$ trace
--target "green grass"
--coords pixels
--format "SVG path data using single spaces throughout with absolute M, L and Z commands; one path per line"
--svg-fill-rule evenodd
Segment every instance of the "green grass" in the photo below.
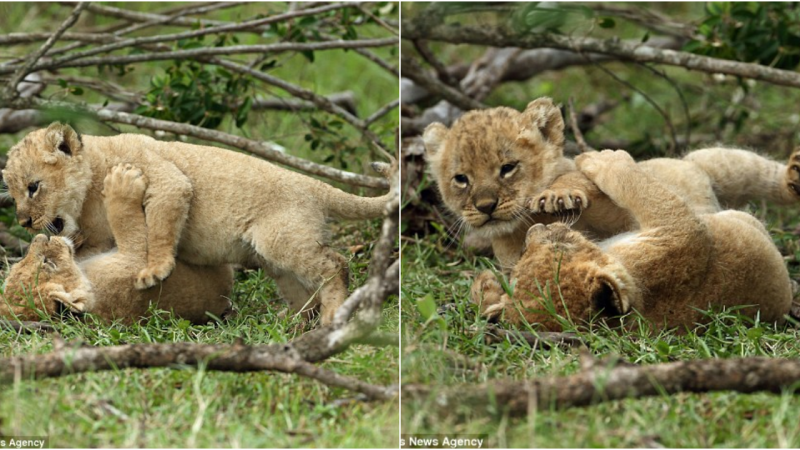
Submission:
M 358 394 L 337 388 L 330 388 L 309 379 L 280 373 L 228 373 L 207 371 L 202 368 L 132 369 L 71 375 L 56 379 L 20 382 L 0 387 L 0 434 L 7 436 L 48 436 L 52 447 L 389 447 L 396 446 L 399 420 L 397 402 L 371 402 L 349 401 Z M 277 316 L 286 306 L 278 297 L 273 282 L 264 279 L 260 271 L 239 273 L 232 300 L 239 310 L 238 316 L 225 322 L 206 325 L 194 325 L 167 315 L 155 317 L 144 323 L 130 326 L 70 318 L 50 320 L 64 340 L 99 346 L 145 343 L 191 342 L 231 344 L 240 340 L 249 345 L 287 342 L 310 328 L 298 320 Z M 372 383 L 385 385 L 398 383 L 398 349 L 358 345 L 322 364 L 325 368 Z M 0 331 L 0 357 L 49 352 L 53 345 L 52 336 Z M 348 255 L 344 247 L 374 239 L 379 232 L 379 222 L 366 226 L 351 225 L 337 229 L 335 245 Z M 351 259 L 352 285 L 364 283 L 370 252 L 368 248 Z M 384 309 L 382 331 L 397 332 L 398 308 L 396 300 L 389 300 Z

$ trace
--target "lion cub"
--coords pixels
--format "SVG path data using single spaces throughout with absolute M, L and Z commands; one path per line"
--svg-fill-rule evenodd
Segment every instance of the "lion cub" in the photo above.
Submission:
M 467 112 L 448 129 L 440 123 L 431 124 L 423 134 L 428 161 L 445 205 L 473 230 L 491 239 L 495 255 L 506 272 L 512 268 L 522 254 L 527 229 L 534 223 L 550 223 L 559 219 L 553 213 L 572 211 L 578 219 L 574 227 L 604 238 L 637 228 L 633 217 L 613 203 L 575 168 L 575 162 L 563 156 L 564 124 L 560 110 L 548 97 L 531 101 L 523 113 L 503 107 Z M 752 152 L 737 149 L 709 148 L 688 153 L 682 160 L 659 158 L 639 163 L 640 168 L 681 196 L 699 213 L 719 211 L 721 206 L 738 209 L 752 199 L 765 199 L 782 204 L 797 203 L 800 197 L 800 150 L 789 158 L 789 165 L 773 161 Z
M 175 265 L 175 254 L 186 263 L 208 266 L 232 263 L 261 266 L 276 282 L 293 311 L 310 310 L 321 304 L 321 323 L 329 323 L 348 294 L 348 272 L 345 258 L 327 246 L 326 218 L 365 219 L 381 217 L 389 196 L 366 198 L 349 194 L 317 180 L 246 155 L 218 148 L 175 142 L 162 142 L 143 135 L 125 134 L 112 137 L 81 136 L 67 125 L 55 123 L 46 128 L 32 132 L 10 150 L 3 176 L 16 203 L 18 220 L 23 226 L 37 230 L 48 228 L 60 235 L 70 235 L 79 231 L 85 238 L 80 256 L 110 249 L 114 241 L 101 192 L 106 171 L 118 164 L 128 163 L 140 168 L 150 182 L 143 198 L 147 227 L 147 263 L 141 267 L 135 284 L 138 289 L 148 288 L 170 275 Z M 388 176 L 388 167 L 378 166 L 383 175 Z
M 40 234 L 35 237 L 26 256 L 12 268 L 5 285 L 3 301 L 0 305 L 0 316 L 25 320 L 38 319 L 37 308 L 50 315 L 59 310 L 59 303 L 75 312 L 90 312 L 107 321 L 119 320 L 129 323 L 146 315 L 151 302 L 160 309 L 173 311 L 176 315 L 196 323 L 207 322 L 210 318 L 206 313 L 222 316 L 232 308 L 227 296 L 231 294 L 234 274 L 229 266 L 198 267 L 179 262 L 170 278 L 160 286 L 144 290 L 134 290 L 135 275 L 147 260 L 147 228 L 142 203 L 147 184 L 141 171 L 128 165 L 118 165 L 104 179 L 104 191 L 108 220 L 117 248 L 76 263 L 72 243 L 68 238 Z
M 508 297 L 492 275 L 481 274 L 473 287 L 474 300 L 482 297 L 481 313 L 489 317 L 500 317 L 511 323 L 519 323 L 522 318 L 547 330 L 560 330 L 559 322 L 545 310 L 545 298 L 549 297 L 555 313 L 579 323 L 598 316 L 613 317 L 636 310 L 658 327 L 689 327 L 705 319 L 700 311 L 715 307 L 749 305 L 740 311 L 750 316 L 758 314 L 764 322 L 781 321 L 789 311 L 792 299 L 792 286 L 783 259 L 761 223 L 747 213 L 731 210 L 710 214 L 698 214 L 687 201 L 662 182 L 650 175 L 625 152 L 607 150 L 579 155 L 575 161 L 578 169 L 615 203 L 629 212 L 639 225 L 639 231 L 622 234 L 596 244 L 561 223 L 548 225 L 536 224 L 527 232 L 525 252 L 513 270 L 512 281 L 515 285 L 512 299 Z

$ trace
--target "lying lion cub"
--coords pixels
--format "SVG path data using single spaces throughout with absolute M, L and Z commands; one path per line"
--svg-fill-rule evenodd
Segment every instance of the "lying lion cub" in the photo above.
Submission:
M 76 263 L 72 243 L 68 238 L 39 235 L 35 237 L 25 258 L 14 266 L 6 280 L 3 300 L 0 304 L 0 316 L 22 320 L 34 320 L 38 318 L 36 308 L 50 315 L 59 310 L 59 303 L 75 312 L 90 312 L 108 321 L 119 320 L 129 323 L 146 315 L 151 302 L 160 309 L 173 311 L 176 315 L 196 323 L 209 321 L 208 312 L 220 317 L 230 310 L 230 302 L 226 297 L 230 295 L 233 283 L 233 273 L 230 266 L 200 267 L 178 262 L 171 277 L 160 286 L 144 290 L 135 290 L 133 285 L 136 273 L 147 261 L 147 228 L 142 203 L 147 184 L 141 171 L 128 165 L 114 168 L 104 179 L 105 204 L 112 235 L 117 244 L 117 248 Z
M 658 327 L 688 327 L 705 319 L 700 310 L 726 306 L 751 305 L 740 311 L 750 316 L 760 313 L 762 321 L 781 321 L 789 311 L 792 299 L 792 287 L 783 259 L 761 223 L 747 213 L 731 210 L 710 214 L 699 214 L 682 198 L 665 185 L 646 173 L 625 151 L 608 151 L 581 154 L 575 161 L 578 169 L 615 203 L 630 212 L 641 228 L 637 231 L 623 234 L 596 244 L 564 224 L 535 225 L 527 232 L 525 252 L 513 270 L 512 280 L 515 284 L 513 298 L 509 298 L 491 274 L 481 274 L 473 287 L 473 299 L 482 297 L 481 310 L 483 315 L 518 324 L 523 318 L 530 323 L 538 323 L 546 330 L 560 330 L 560 325 L 551 313 L 546 313 L 543 298 L 550 297 L 555 313 L 579 322 L 598 316 L 617 316 L 636 310 Z
M 348 272 L 345 258 L 326 245 L 326 218 L 365 219 L 381 216 L 388 197 L 365 198 L 349 194 L 309 177 L 233 151 L 178 142 L 162 142 L 143 135 L 125 134 L 112 137 L 81 136 L 67 125 L 55 123 L 46 128 L 32 132 L 10 150 L 3 176 L 16 203 L 18 220 L 23 226 L 37 230 L 48 228 L 60 235 L 70 235 L 79 231 L 85 238 L 80 256 L 112 248 L 114 241 L 101 193 L 103 179 L 110 168 L 121 163 L 130 163 L 141 169 L 150 182 L 143 198 L 147 227 L 147 263 L 136 278 L 136 288 L 145 289 L 166 278 L 174 269 L 176 251 L 182 261 L 198 265 L 237 263 L 260 266 L 274 279 L 293 311 L 312 309 L 321 303 L 322 324 L 328 323 L 347 295 Z M 378 167 L 388 177 L 388 168 Z

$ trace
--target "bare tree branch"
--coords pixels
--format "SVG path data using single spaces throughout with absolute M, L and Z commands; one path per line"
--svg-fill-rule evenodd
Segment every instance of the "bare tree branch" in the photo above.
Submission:
M 395 99 L 382 107 L 364 120 L 365 125 L 368 126 L 375 122 L 379 120 L 387 114 L 399 106 L 399 99 Z
M 35 65 L 32 71 L 49 70 L 59 68 L 84 67 L 100 65 L 127 64 L 165 60 L 182 59 L 197 59 L 210 56 L 242 54 L 261 54 L 265 53 L 276 54 L 291 51 L 312 51 L 336 49 L 347 49 L 371 47 L 395 46 L 398 42 L 393 38 L 382 38 L 380 39 L 354 40 L 343 40 L 312 43 L 282 43 L 255 45 L 241 45 L 218 47 L 207 47 L 156 53 L 148 53 L 129 55 L 96 57 L 73 60 L 68 58 L 43 62 Z M 12 73 L 15 67 L 0 66 L 0 74 Z
M 533 409 L 545 410 L 584 406 L 626 398 L 637 398 L 687 392 L 733 391 L 747 393 L 764 391 L 778 393 L 784 390 L 796 390 L 800 381 L 800 361 L 794 359 L 759 357 L 745 358 L 695 360 L 645 366 L 640 366 L 624 363 L 600 361 L 587 365 L 581 372 L 574 375 L 538 378 L 526 381 L 495 381 L 479 385 L 447 387 L 407 384 L 402 387 L 402 398 L 404 402 L 432 400 L 432 404 L 444 411 L 454 411 L 459 404 L 482 410 L 494 406 L 513 415 L 526 415 Z
M 402 24 L 402 34 L 404 39 L 423 39 L 440 41 L 458 44 L 470 44 L 503 47 L 537 48 L 542 47 L 570 50 L 580 53 L 600 53 L 636 62 L 648 62 L 676 66 L 711 73 L 718 73 L 754 79 L 785 86 L 800 87 L 800 73 L 772 68 L 756 64 L 725 60 L 697 55 L 685 52 L 659 49 L 643 44 L 637 45 L 620 41 L 558 35 L 549 33 L 519 33 L 501 28 L 443 25 L 428 27 L 418 21 L 404 20 Z
M 77 22 L 78 18 L 87 5 L 87 3 L 80 2 L 75 8 L 70 15 L 37 51 L 30 55 L 22 66 L 17 68 L 12 68 L 8 73 L 14 72 L 10 80 L 4 88 L 3 97 L 12 98 L 18 96 L 17 86 L 28 74 L 35 70 L 33 69 L 37 62 L 56 42 L 65 31 Z
M 207 58 L 207 62 L 218 65 L 232 71 L 250 75 L 259 80 L 282 89 L 295 97 L 312 102 L 322 110 L 334 115 L 338 116 L 358 130 L 368 139 L 384 152 L 390 160 L 394 158 L 388 151 L 379 138 L 368 128 L 368 124 L 354 116 L 342 108 L 333 103 L 328 99 L 313 92 L 266 73 L 254 70 L 244 65 L 229 61 L 216 58 Z
M 482 109 L 486 108 L 486 106 L 438 80 L 426 73 L 424 69 L 412 58 L 406 55 L 401 55 L 401 64 L 403 72 L 403 76 L 412 80 L 426 89 L 431 93 L 440 96 L 449 102 L 463 110 Z

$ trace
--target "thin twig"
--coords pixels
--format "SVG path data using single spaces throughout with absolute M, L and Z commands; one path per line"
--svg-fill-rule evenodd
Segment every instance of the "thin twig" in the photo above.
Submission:
M 402 75 L 428 90 L 431 94 L 438 95 L 457 107 L 464 110 L 481 109 L 487 108 L 483 104 L 469 97 L 457 90 L 428 75 L 419 65 L 415 60 L 406 55 L 401 55 Z
M 578 125 L 574 107 L 574 102 L 572 96 L 569 99 L 568 105 L 569 123 L 570 127 L 573 132 L 577 144 L 581 152 L 595 151 L 595 149 L 588 145 L 585 140 L 583 135 Z
M 331 41 L 311 43 L 294 43 L 290 42 L 270 44 L 225 46 L 226 47 L 207 47 L 155 53 L 147 53 L 128 55 L 115 55 L 77 59 L 67 58 L 39 63 L 32 67 L 31 71 L 49 70 L 60 68 L 86 67 L 100 65 L 125 64 L 178 59 L 196 59 L 213 56 L 241 54 L 261 54 L 265 53 L 276 54 L 291 51 L 315 51 L 335 49 L 349 49 L 369 47 L 381 47 L 398 45 L 394 38 L 380 38 L 382 39 L 350 40 Z M 7 67 L 0 67 L 0 74 L 12 73 L 15 69 L 14 65 Z
M 667 75 L 666 73 L 656 69 L 647 64 L 637 63 L 641 66 L 667 81 L 677 93 L 681 102 L 684 111 L 686 123 L 685 138 L 685 145 L 688 146 L 691 139 L 691 118 L 688 104 L 682 91 L 674 80 Z
M 416 50 L 428 64 L 436 71 L 438 78 L 446 84 L 452 87 L 458 87 L 458 80 L 454 78 L 441 61 L 438 60 L 428 46 L 426 41 L 422 40 L 414 40 L 412 42 Z
M 678 146 L 676 131 L 668 113 L 660 107 L 661 106 L 645 92 L 618 76 L 601 64 L 598 63 L 594 65 L 616 81 L 641 95 L 664 119 L 665 123 L 669 129 L 671 138 L 669 152 L 670 154 L 674 155 Z
M 384 155 L 391 160 L 394 159 L 393 155 L 388 151 L 382 141 L 370 130 L 365 122 L 359 119 L 326 98 L 306 89 L 269 74 L 251 69 L 245 65 L 217 58 L 207 58 L 205 61 L 212 64 L 218 65 L 234 72 L 246 74 L 266 83 L 280 88 L 292 95 L 298 98 L 310 101 L 322 110 L 339 117 L 361 132 L 364 136 L 384 152 Z
M 80 2 L 74 9 L 70 15 L 40 48 L 29 57 L 21 67 L 14 69 L 7 73 L 14 72 L 4 90 L 3 97 L 11 99 L 18 96 L 17 86 L 28 74 L 32 72 L 34 67 L 39 60 L 56 42 L 66 30 L 76 23 L 82 11 L 87 7 L 88 3 Z
M 364 120 L 364 125 L 368 126 L 375 122 L 383 117 L 391 111 L 395 109 L 399 106 L 399 99 L 395 99 L 382 107 Z
M 124 40 L 95 48 L 82 52 L 74 53 L 62 58 L 52 61 L 57 65 L 62 65 L 69 61 L 109 52 L 126 47 L 196 38 L 207 35 L 233 32 L 255 28 L 288 20 L 293 18 L 316 14 L 352 6 L 352 4 L 338 3 L 317 8 L 287 13 L 236 23 L 228 23 L 218 26 L 203 28 L 187 32 L 140 37 Z
M 584 346 L 586 345 L 585 341 L 573 333 L 559 332 L 540 332 L 534 333 L 518 330 L 507 330 L 491 324 L 487 324 L 482 330 L 484 338 L 487 344 L 491 344 L 503 341 L 519 342 L 523 342 L 534 348 L 543 348 L 547 349 L 555 347 L 570 348 Z M 481 332 L 481 329 L 476 328 L 472 328 L 468 330 L 474 333 Z

